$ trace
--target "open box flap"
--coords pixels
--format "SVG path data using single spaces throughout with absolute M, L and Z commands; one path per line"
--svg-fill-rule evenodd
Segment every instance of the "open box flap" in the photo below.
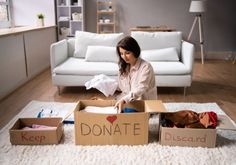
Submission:
M 146 112 L 155 113 L 163 112 L 167 112 L 166 109 L 161 100 L 145 100 L 145 110 Z
M 236 131 L 236 125 L 228 116 L 224 115 L 218 115 L 218 122 L 217 129 L 221 129 L 234 130 Z

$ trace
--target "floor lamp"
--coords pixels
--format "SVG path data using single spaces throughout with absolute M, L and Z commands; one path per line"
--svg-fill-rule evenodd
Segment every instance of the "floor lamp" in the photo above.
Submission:
M 195 13 L 195 18 L 194 20 L 189 34 L 187 40 L 190 40 L 193 30 L 198 20 L 199 30 L 199 38 L 200 42 L 201 56 L 201 61 L 203 65 L 204 63 L 204 49 L 203 45 L 204 43 L 203 36 L 202 25 L 201 16 L 202 16 L 201 14 L 206 11 L 206 7 L 205 2 L 204 0 L 200 1 L 191 1 L 190 7 L 189 10 L 190 13 Z

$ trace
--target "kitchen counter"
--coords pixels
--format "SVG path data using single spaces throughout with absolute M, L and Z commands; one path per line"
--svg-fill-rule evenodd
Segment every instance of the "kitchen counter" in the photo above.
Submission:
M 0 38 L 1 36 L 12 35 L 12 34 L 15 35 L 20 33 L 29 32 L 27 31 L 32 31 L 41 30 L 49 28 L 56 27 L 55 25 L 50 25 L 52 26 L 45 26 L 41 27 L 33 26 L 23 26 L 19 27 L 9 28 L 0 29 Z

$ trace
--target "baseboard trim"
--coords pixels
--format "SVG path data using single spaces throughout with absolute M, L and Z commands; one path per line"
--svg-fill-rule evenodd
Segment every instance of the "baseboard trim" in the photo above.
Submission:
M 233 60 L 236 55 L 236 52 L 232 51 L 225 51 L 215 52 L 211 51 L 209 52 L 205 52 L 205 59 L 209 59 L 224 60 Z M 199 52 L 195 52 L 195 59 L 201 59 L 201 53 Z

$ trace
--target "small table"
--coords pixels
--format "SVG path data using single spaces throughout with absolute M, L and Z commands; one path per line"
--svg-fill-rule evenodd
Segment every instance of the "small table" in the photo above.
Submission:
M 133 31 L 138 31 L 153 32 L 159 32 L 157 31 L 164 32 L 169 32 L 176 31 L 176 29 L 165 26 L 154 27 L 146 26 L 138 26 L 134 28 L 130 28 L 130 32 Z

